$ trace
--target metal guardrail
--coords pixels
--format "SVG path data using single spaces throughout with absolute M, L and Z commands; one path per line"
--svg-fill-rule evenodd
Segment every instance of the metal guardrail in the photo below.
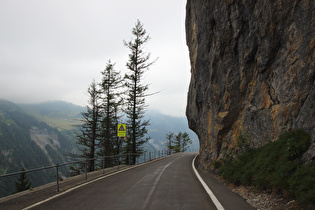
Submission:
M 85 172 L 85 180 L 87 180 L 88 176 L 87 165 L 88 167 L 88 162 L 92 160 L 100 160 L 102 163 L 102 173 L 105 174 L 106 162 L 106 158 L 115 158 L 118 160 L 116 165 L 119 171 L 119 167 L 121 162 L 121 158 L 124 157 L 129 156 L 129 166 L 131 165 L 130 162 L 132 156 L 137 156 L 135 165 L 153 160 L 159 158 L 172 154 L 172 152 L 163 150 L 162 151 L 146 152 L 147 153 L 137 154 L 122 154 L 110 156 L 106 156 L 98 158 L 87 159 L 59 164 L 44 167 L 32 169 L 30 169 L 18 172 L 10 173 L 2 175 L 0 175 L 0 179 L 24 173 L 28 173 L 38 171 L 46 170 L 54 168 L 56 169 L 56 189 L 58 193 L 59 189 L 59 182 L 60 178 L 59 173 L 59 167 L 69 165 L 81 163 L 81 164 L 84 163 L 85 169 L 84 174 Z M 143 156 L 142 158 L 141 160 L 141 156 Z

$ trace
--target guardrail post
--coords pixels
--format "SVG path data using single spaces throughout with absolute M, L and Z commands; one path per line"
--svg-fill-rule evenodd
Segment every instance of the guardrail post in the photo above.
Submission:
M 128 154 L 129 166 L 130 168 L 131 162 L 131 156 L 129 152 Z
M 59 165 L 57 162 L 56 167 L 56 176 L 57 188 L 57 192 L 59 192 Z
M 103 165 L 102 163 L 103 167 L 102 165 L 103 169 L 103 174 L 105 174 L 105 158 L 106 156 L 104 154 L 103 161 Z
M 87 180 L 87 164 L 88 162 L 86 158 L 85 165 L 85 180 Z
M 120 160 L 119 162 L 120 158 L 120 156 L 119 154 L 117 158 L 118 164 L 118 170 L 119 172 Z

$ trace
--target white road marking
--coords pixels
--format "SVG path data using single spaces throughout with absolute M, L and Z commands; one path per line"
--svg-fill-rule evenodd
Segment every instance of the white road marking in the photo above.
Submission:
M 150 191 L 147 196 L 145 202 L 144 200 L 143 208 L 141 209 L 146 209 L 146 208 L 151 197 L 161 177 L 165 170 L 173 161 L 169 163 L 163 167 L 163 168 L 158 175 L 158 176 L 155 180 L 152 186 Z
M 151 161 L 138 165 L 121 170 L 118 171 L 98 178 L 87 182 L 77 186 L 69 189 L 56 195 L 39 202 L 36 203 L 30 206 L 24 208 L 21 210 L 28 210 L 35 207 L 40 205 L 51 200 L 67 193 L 84 186 L 97 181 L 108 177 L 125 171 L 139 167 L 150 163 L 156 161 L 156 160 L 152 160 L 154 161 Z M 158 160 L 160 159 L 156 159 Z
M 82 184 L 69 189 L 56 195 L 39 202 L 27 207 L 22 209 L 23 210 L 28 210 L 35 207 L 40 205 L 53 199 L 63 195 L 72 191 L 79 188 L 92 183 L 97 181 L 117 174 L 140 166 L 142 165 L 138 165 L 134 167 L 131 167 L 121 170 L 118 171 L 98 178 L 87 182 Z
M 197 155 L 196 155 L 192 162 L 192 167 L 196 175 L 200 182 L 203 186 L 206 191 L 215 205 L 218 210 L 224 210 L 224 208 L 223 207 L 219 201 L 213 193 L 208 186 L 203 180 L 196 169 L 194 164 L 195 162 L 195 158 L 196 160 Z

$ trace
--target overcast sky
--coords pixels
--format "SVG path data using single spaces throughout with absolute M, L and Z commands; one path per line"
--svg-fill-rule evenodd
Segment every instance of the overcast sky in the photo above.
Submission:
M 18 103 L 35 103 L 54 100 L 61 100 L 84 106 L 88 103 L 87 89 L 92 80 L 101 81 L 101 72 L 110 58 L 115 64 L 115 68 L 123 73 L 127 71 L 125 65 L 128 58 L 128 50 L 123 44 L 123 40 L 129 41 L 132 37 L 131 30 L 138 18 L 143 24 L 151 38 L 150 42 L 146 45 L 146 50 L 151 53 L 152 58 L 159 58 L 157 62 L 152 66 L 146 75 L 146 82 L 151 84 L 149 92 L 162 91 L 147 99 L 150 109 L 154 109 L 166 114 L 177 116 L 185 116 L 186 101 L 190 75 L 190 68 L 188 52 L 185 39 L 185 8 L 186 0 L 84 0 L 0 0 L 0 98 L 9 100 Z

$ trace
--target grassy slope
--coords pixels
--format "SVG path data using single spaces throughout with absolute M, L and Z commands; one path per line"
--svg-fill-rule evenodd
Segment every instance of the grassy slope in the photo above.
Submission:
M 39 120 L 45 122 L 49 125 L 56 128 L 60 131 L 70 130 L 74 129 L 81 124 L 80 120 L 81 118 L 81 114 L 86 108 L 69 103 L 60 101 L 55 101 L 51 102 L 48 102 L 40 104 L 24 104 L 18 105 L 29 114 L 33 115 Z

